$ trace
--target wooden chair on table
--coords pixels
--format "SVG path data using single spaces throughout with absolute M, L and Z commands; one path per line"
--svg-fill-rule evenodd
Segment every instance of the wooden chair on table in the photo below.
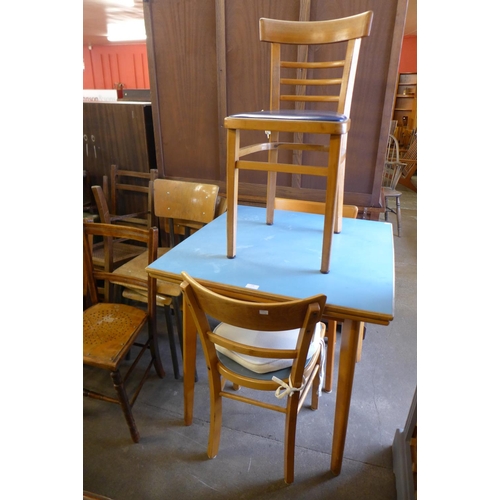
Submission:
M 388 215 L 390 212 L 396 214 L 397 218 L 397 229 L 398 237 L 400 237 L 401 231 L 401 215 L 400 200 L 401 192 L 395 189 L 397 185 L 403 170 L 406 165 L 399 160 L 399 145 L 397 139 L 393 136 L 389 134 L 385 161 L 383 174 L 382 189 L 385 207 L 385 221 L 388 221 Z M 395 207 L 391 207 L 389 203 L 391 199 L 395 200 Z
M 189 236 L 193 232 L 214 219 L 217 206 L 220 210 L 224 210 L 224 201 L 218 198 L 218 186 L 209 184 L 161 179 L 154 180 L 153 212 L 158 221 L 165 240 L 168 233 L 171 247 L 175 246 L 179 240 Z M 168 325 L 171 305 L 173 308 L 181 349 L 183 344 L 181 306 L 181 291 L 178 285 L 158 280 L 157 289 L 157 299 L 159 305 L 164 305 L 167 318 L 167 327 L 168 331 L 173 327 Z M 147 263 L 144 255 L 140 255 L 117 269 L 114 274 L 127 274 L 131 276 L 145 276 Z M 124 298 L 137 301 L 143 301 L 147 300 L 146 291 L 136 287 L 135 289 L 128 288 L 123 293 Z M 180 378 L 179 365 L 173 335 L 169 336 L 175 378 Z
M 369 35 L 373 14 L 369 11 L 358 15 L 335 20 L 302 22 L 260 19 L 260 40 L 271 44 L 270 110 L 236 114 L 225 118 L 224 125 L 227 130 L 227 194 L 228 202 L 227 235 L 227 255 L 230 259 L 236 256 L 236 238 L 239 170 L 268 171 L 266 224 L 273 224 L 277 172 L 321 176 L 326 177 L 326 204 L 322 254 L 321 272 L 328 273 L 330 265 L 330 254 L 333 232 L 341 232 L 342 215 L 339 207 L 343 206 L 344 174 L 348 131 L 350 127 L 350 110 L 361 39 Z M 304 153 L 304 161 L 309 160 L 310 152 L 323 152 L 327 156 L 326 165 L 301 163 L 292 163 L 291 151 Z M 268 136 L 268 141 L 245 146 L 240 131 L 259 131 Z M 244 156 L 268 150 L 267 161 L 247 160 Z M 300 46 L 325 46 L 311 54 L 300 56 Z M 303 138 L 303 134 L 310 134 L 317 136 L 307 142 Z M 292 60 L 284 58 L 291 53 L 299 55 Z M 299 49 L 287 47 L 282 51 L 282 45 L 293 45 Z M 320 140 L 317 135 L 324 137 L 323 143 L 311 143 Z M 318 60 L 321 53 L 326 54 L 325 59 Z M 295 103 L 295 109 L 290 109 L 290 103 Z M 332 103 L 336 103 L 336 109 L 332 111 Z
M 157 259 L 158 235 L 158 228 L 143 229 L 93 222 L 83 224 L 83 246 L 85 282 L 87 286 L 88 301 L 91 305 L 83 311 L 83 361 L 86 366 L 105 370 L 109 372 L 118 397 L 111 397 L 98 390 L 84 389 L 83 394 L 89 397 L 119 404 L 125 416 L 133 442 L 139 442 L 140 436 L 132 412 L 132 408 L 153 366 L 158 376 L 164 378 L 164 372 L 158 349 L 156 327 L 156 280 L 148 276 L 145 282 L 136 278 L 122 277 L 118 280 L 109 271 L 96 268 L 93 263 L 90 237 L 102 236 L 107 247 L 109 240 L 125 238 L 140 242 L 146 246 L 148 254 L 148 263 Z M 108 303 L 100 301 L 96 284 L 96 280 L 112 280 L 117 283 L 144 287 L 148 292 L 148 305 L 147 310 L 119 303 Z M 134 393 L 130 399 L 125 386 L 129 381 L 133 372 L 141 366 L 138 362 L 147 352 L 151 358 Z M 147 324 L 147 339 L 141 342 L 139 336 Z M 135 361 L 127 360 L 128 356 L 134 354 Z M 127 371 L 123 377 L 121 373 L 122 366 Z
M 222 397 L 228 398 L 285 414 L 284 463 L 284 478 L 286 483 L 294 482 L 294 457 L 297 417 L 308 393 L 312 388 L 312 409 L 318 409 L 318 399 L 321 392 L 321 382 L 325 326 L 321 321 L 326 298 L 323 294 L 301 300 L 276 303 L 258 303 L 232 299 L 208 290 L 183 271 L 184 281 L 181 286 L 202 343 L 208 370 L 211 403 L 209 440 L 207 454 L 213 459 L 218 453 L 222 421 Z M 260 391 L 274 391 L 278 401 L 285 398 L 285 405 L 271 404 L 250 395 L 244 395 L 223 389 L 227 380 L 234 385 Z M 208 317 L 216 319 L 220 322 L 212 331 Z

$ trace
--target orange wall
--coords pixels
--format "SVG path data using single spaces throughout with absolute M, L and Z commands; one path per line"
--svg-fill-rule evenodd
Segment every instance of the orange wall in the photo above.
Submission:
M 401 51 L 399 73 L 417 73 L 417 35 L 410 35 L 404 37 Z
M 132 45 L 126 45 L 94 46 L 90 49 L 86 46 L 83 47 L 83 58 L 84 62 L 83 79 L 83 89 L 115 89 L 117 83 L 122 83 L 124 89 L 149 89 L 150 85 L 148 67 L 146 44 L 136 44 Z

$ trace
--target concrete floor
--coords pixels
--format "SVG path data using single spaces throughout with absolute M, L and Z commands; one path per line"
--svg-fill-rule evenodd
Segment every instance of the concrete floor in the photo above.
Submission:
M 356 367 L 342 471 L 337 478 L 329 472 L 335 392 L 321 396 L 319 411 L 311 411 L 306 403 L 298 419 L 294 484 L 286 485 L 283 479 L 283 443 L 284 421 L 283 415 L 224 399 L 223 427 L 219 455 L 214 459 L 207 459 L 206 451 L 208 437 L 209 399 L 206 371 L 200 346 L 196 365 L 199 377 L 195 393 L 195 416 L 192 426 L 183 425 L 183 381 L 174 379 L 166 336 L 162 328 L 160 338 L 163 363 L 167 373 L 163 380 L 152 375 L 143 388 L 133 410 L 141 436 L 140 444 L 133 444 L 119 406 L 83 398 L 83 489 L 115 500 L 214 499 L 294 498 L 347 500 L 352 499 L 389 500 L 397 498 L 392 461 L 392 445 L 396 430 L 404 427 L 417 382 L 417 194 L 402 187 L 402 236 L 394 238 L 396 278 L 395 319 L 389 326 L 368 325 L 361 360 Z M 83 380 L 110 386 L 110 379 L 85 368 Z M 390 220 L 395 224 L 395 215 Z

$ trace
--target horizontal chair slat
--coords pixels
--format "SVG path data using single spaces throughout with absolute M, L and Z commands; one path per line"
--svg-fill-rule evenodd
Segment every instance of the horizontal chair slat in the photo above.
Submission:
M 298 95 L 282 95 L 280 98 L 281 101 L 294 101 L 315 102 L 339 102 L 339 96 L 326 96 Z
M 257 119 L 238 117 L 226 117 L 224 121 L 225 128 L 232 129 L 243 129 L 270 131 L 297 132 L 341 135 L 347 133 L 350 127 L 350 119 L 341 122 L 313 120 L 306 121 L 304 120 L 289 120 Z
M 314 62 L 305 62 L 285 61 L 281 61 L 280 66 L 283 68 L 321 69 L 336 68 L 345 66 L 345 60 L 340 60 L 338 61 Z
M 245 160 L 236 161 L 236 167 L 240 169 L 260 171 L 273 171 L 277 172 L 301 174 L 320 176 L 326 177 L 328 174 L 328 168 L 325 166 L 297 165 L 295 164 L 279 163 L 257 162 Z
M 342 78 L 320 79 L 302 79 L 294 78 L 296 79 L 288 78 L 283 78 L 279 81 L 284 85 L 290 85 L 315 86 L 338 85 L 342 84 Z

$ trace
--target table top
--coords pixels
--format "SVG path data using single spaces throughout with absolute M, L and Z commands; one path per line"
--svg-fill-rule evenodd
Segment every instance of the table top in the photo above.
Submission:
M 344 218 L 341 233 L 333 236 L 330 271 L 327 275 L 320 272 L 324 215 L 275 210 L 274 225 L 267 225 L 265 208 L 238 205 L 237 243 L 235 259 L 227 259 L 226 214 L 222 215 L 195 233 L 148 266 L 147 271 L 157 278 L 181 282 L 180 272 L 185 271 L 199 281 L 217 291 L 229 291 L 239 297 L 254 300 L 286 300 L 306 297 L 321 293 L 327 296 L 326 316 L 341 319 L 355 319 L 372 323 L 387 324 L 394 318 L 394 254 L 392 225 L 384 222 Z

